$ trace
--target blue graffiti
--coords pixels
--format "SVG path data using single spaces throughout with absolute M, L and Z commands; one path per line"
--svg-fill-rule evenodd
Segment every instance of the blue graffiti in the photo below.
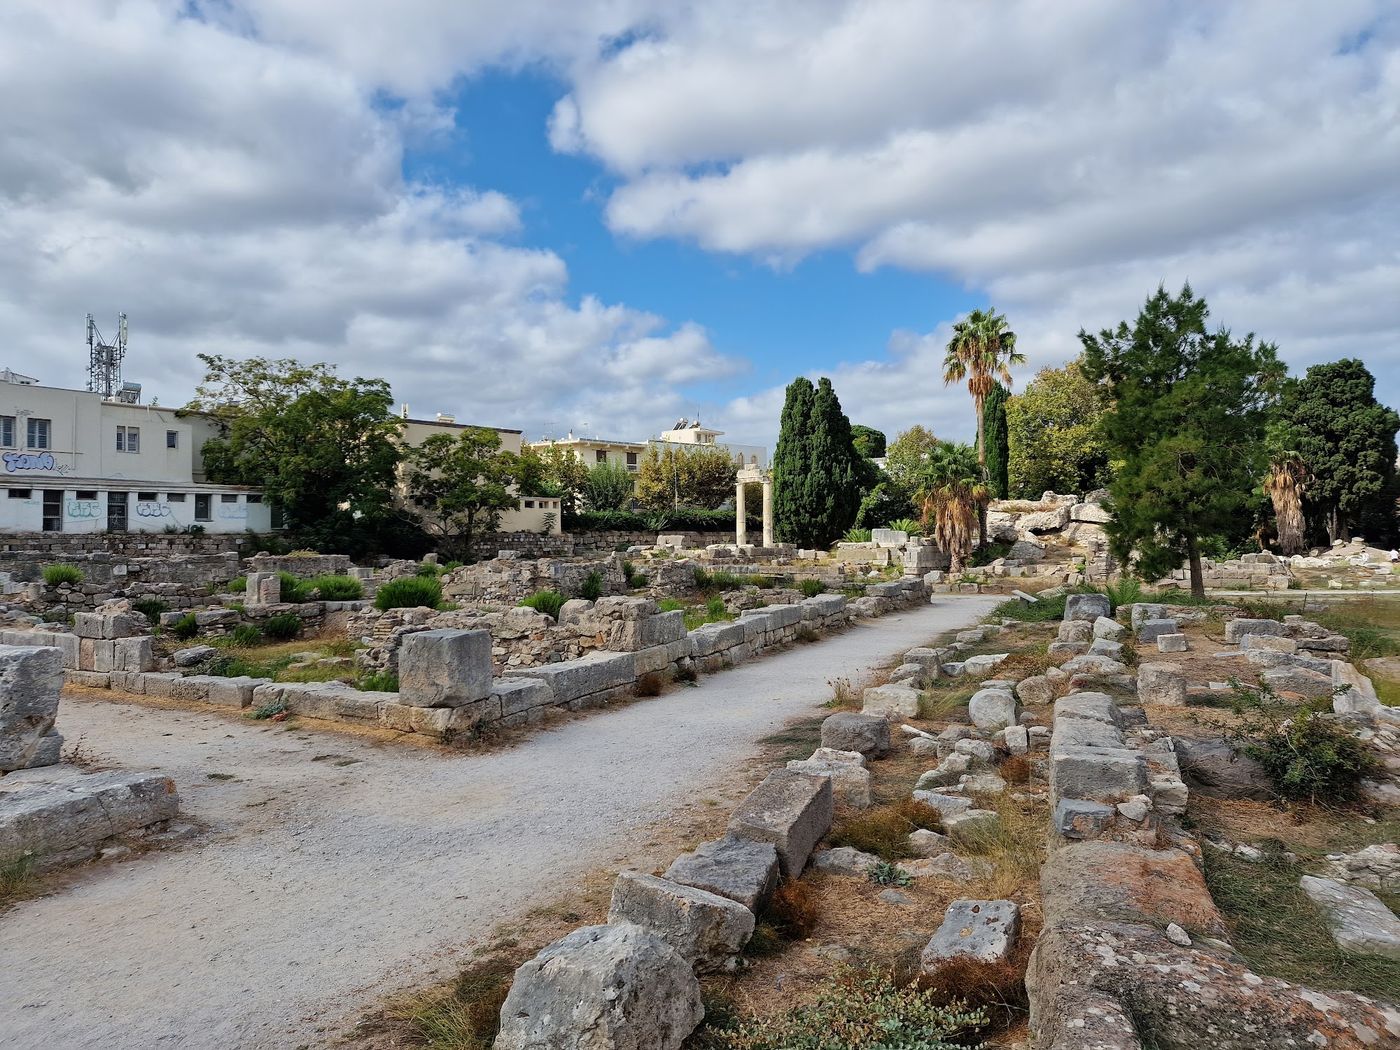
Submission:
M 141 517 L 166 517 L 171 516 L 173 512 L 169 504 L 149 501 L 141 501 L 136 504 L 136 514 Z
M 7 471 L 12 472 L 23 470 L 55 471 L 59 469 L 53 454 L 48 452 L 34 453 L 5 452 L 2 457 Z

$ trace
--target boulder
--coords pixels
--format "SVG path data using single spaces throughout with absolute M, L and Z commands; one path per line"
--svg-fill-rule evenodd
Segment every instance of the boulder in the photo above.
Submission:
M 1114 641 L 1121 641 L 1126 633 L 1126 628 L 1115 620 L 1105 616 L 1100 616 L 1092 623 L 1092 633 L 1094 637 Z
M 859 850 L 853 847 L 838 847 L 818 851 L 813 855 L 812 862 L 813 868 L 824 873 L 845 876 L 865 876 L 871 868 L 881 862 L 879 857 Z
M 1015 687 L 1016 694 L 1024 703 L 1037 705 L 1050 703 L 1055 697 L 1055 687 L 1048 677 L 1044 675 L 1034 675 L 1021 680 Z
M 1057 631 L 1057 640 L 1061 642 L 1080 643 L 1089 644 L 1095 637 L 1093 623 L 1082 619 L 1074 620 L 1066 620 L 1061 623 Z
M 783 874 L 792 877 L 800 875 L 814 846 L 829 830 L 833 819 L 834 797 L 829 778 L 786 770 L 775 770 L 742 801 L 731 816 L 727 830 L 735 836 L 774 845 Z
M 892 683 L 887 685 L 867 687 L 862 694 L 862 714 L 882 716 L 888 718 L 913 718 L 918 716 L 920 704 L 920 691 L 902 683 Z
M 891 746 L 891 732 L 889 719 L 881 715 L 852 712 L 837 712 L 824 719 L 821 728 L 821 743 L 823 747 L 844 751 L 854 751 L 870 757 L 882 757 L 889 753 Z
M 910 849 L 919 857 L 928 858 L 941 856 L 950 850 L 950 841 L 947 836 L 928 829 L 918 829 L 910 833 L 908 841 Z
M 1263 764 L 1235 750 L 1226 740 L 1218 737 L 1195 738 L 1178 735 L 1173 738 L 1174 748 L 1182 774 L 1192 787 L 1206 795 L 1221 798 L 1236 798 L 1267 801 L 1274 797 L 1269 778 Z
M 1020 927 L 1019 905 L 1009 900 L 970 900 L 962 899 L 949 904 L 942 924 L 921 953 L 921 972 L 926 975 L 935 975 L 944 964 L 954 959 L 967 959 L 990 964 L 1003 962 L 1009 957 L 1018 936 Z
M 611 924 L 630 922 L 650 930 L 667 942 L 699 972 L 716 972 L 733 969 L 739 954 L 754 931 L 755 915 L 742 904 L 708 891 L 642 873 L 623 871 L 615 882 L 607 922 Z
M 687 960 L 658 935 L 631 922 L 580 928 L 550 945 L 518 969 L 501 1011 L 501 1025 L 493 1050 L 678 1050 L 704 1016 L 699 985 Z
M 1304 892 L 1323 912 L 1334 940 L 1340 949 L 1348 953 L 1374 955 L 1400 961 L 1400 919 L 1373 893 L 1364 887 L 1342 883 L 1332 879 L 1304 875 L 1299 882 Z
M 737 902 L 755 913 L 761 908 L 777 885 L 779 873 L 778 855 L 775 848 L 770 842 L 758 842 L 727 834 L 721 839 L 701 844 L 694 851 L 678 856 L 665 873 L 665 877 L 673 882 L 702 889 Z
M 1288 626 L 1278 621 L 1270 619 L 1241 618 L 1228 621 L 1225 625 L 1225 639 L 1227 643 L 1236 644 L 1241 643 L 1244 637 L 1254 634 L 1280 636 L 1288 635 Z
M 1186 705 L 1186 682 L 1184 668 L 1178 664 L 1166 662 L 1142 663 L 1137 670 L 1137 693 L 1140 704 L 1168 707 L 1180 707 Z
M 1008 689 L 992 688 L 983 688 L 974 693 L 968 703 L 968 712 L 973 724 L 982 729 L 995 730 L 1016 724 L 1019 716 L 1019 706 L 1012 692 Z
M 1110 617 L 1111 607 L 1108 596 L 1099 594 L 1070 594 L 1066 599 L 1064 621 L 1086 621 L 1092 625 L 1100 618 Z

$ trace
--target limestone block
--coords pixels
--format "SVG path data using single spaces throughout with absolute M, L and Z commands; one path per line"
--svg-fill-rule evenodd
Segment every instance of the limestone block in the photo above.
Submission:
M 246 708 L 252 704 L 254 691 L 257 687 L 268 683 L 267 679 L 254 678 L 246 676 L 221 678 L 212 676 L 207 684 L 205 701 L 209 703 L 238 708 Z
M 917 829 L 909 834 L 909 844 L 911 849 L 918 857 L 927 858 L 941 856 L 950 849 L 950 841 L 948 837 L 937 832 L 925 829 Z
M 860 755 L 856 752 L 833 751 L 823 747 L 811 759 L 787 761 L 786 768 L 791 771 L 825 777 L 830 780 L 835 802 L 855 808 L 868 808 L 871 803 L 871 773 L 859 763 Z M 858 761 L 821 757 L 823 752 L 834 755 L 853 755 Z
M 594 695 L 631 687 L 636 680 L 634 655 L 630 653 L 616 653 L 600 650 L 572 660 L 526 668 L 509 668 L 507 676 L 536 678 L 547 683 L 554 692 L 555 703 L 561 706 L 574 706 Z
M 826 778 L 785 770 L 775 770 L 741 802 L 732 815 L 727 830 L 737 836 L 774 845 L 783 874 L 794 877 L 800 874 L 814 846 L 830 828 L 835 808 L 831 781 Z
M 501 1012 L 501 1024 L 494 1050 L 580 1050 L 585 1044 L 591 1050 L 677 1050 L 704 1016 L 699 986 L 689 963 L 657 934 L 631 923 L 584 927 L 549 945 L 517 971 Z M 589 1033 L 587 1044 L 581 1043 L 581 1033 Z
M 132 672 L 143 672 L 152 670 L 155 665 L 154 661 L 153 640 L 149 635 L 116 640 L 114 644 L 114 670 Z
M 630 922 L 654 932 L 669 944 L 699 972 L 717 972 L 735 968 L 739 954 L 754 931 L 755 915 L 742 904 L 708 891 L 639 872 L 621 872 L 614 885 L 608 919 L 609 924 Z
M 701 844 L 695 851 L 678 856 L 665 873 L 665 877 L 673 882 L 695 887 L 734 901 L 755 912 L 761 908 L 777 885 L 779 870 L 778 854 L 772 842 L 760 842 L 732 835 L 727 835 L 721 839 Z
M 1027 753 L 1029 749 L 1029 729 L 1023 725 L 1007 726 L 1003 733 L 1003 743 L 1010 755 L 1022 755 Z
M 973 760 L 969 755 L 954 753 L 943 759 L 936 768 L 921 775 L 915 784 L 915 791 L 925 791 L 958 784 L 962 777 L 972 768 Z
M 89 640 L 92 647 L 92 660 L 91 665 L 81 669 L 101 672 L 110 672 L 116 669 L 116 640 L 100 639 L 98 640 Z
M 1167 605 L 1156 603 L 1135 603 L 1129 607 L 1129 625 L 1131 630 L 1135 632 L 1139 629 L 1142 623 L 1148 620 L 1167 618 L 1168 609 Z
M 1066 620 L 1061 623 L 1057 631 L 1057 641 L 1064 642 L 1089 644 L 1094 637 L 1093 623 L 1080 619 L 1078 620 Z
M 1179 664 L 1164 662 L 1142 663 L 1137 670 L 1137 693 L 1140 704 L 1168 707 L 1180 707 L 1186 705 L 1186 681 L 1184 668 Z
M 113 836 L 126 834 L 175 817 L 179 802 L 171 779 L 148 773 L 104 772 L 64 777 L 51 783 L 6 793 L 6 805 L 0 809 L 0 864 L 9 863 L 28 852 L 39 870 L 90 857 L 98 845 Z
M 547 682 L 535 679 L 523 678 L 502 678 L 493 680 L 491 698 L 499 703 L 499 717 L 505 717 L 533 709 L 555 705 L 556 701 L 553 691 Z
M 1061 698 L 1055 705 L 1055 716 L 1057 721 L 1062 718 L 1073 718 L 1090 719 L 1108 723 L 1116 726 L 1121 725 L 1122 717 L 1118 706 L 1109 695 L 1098 692 L 1076 692 Z
M 1124 746 L 1121 732 L 1111 724 L 1091 719 L 1057 718 L 1054 724 L 1050 746 L 1052 752 L 1073 747 L 1121 748 Z
M 1061 669 L 1072 676 L 1077 675 L 1118 675 L 1126 672 L 1126 666 L 1119 661 L 1103 656 L 1085 654 L 1074 657 L 1062 665 Z
M 935 975 L 942 965 L 950 960 L 966 958 L 989 964 L 1003 962 L 1008 958 L 1019 934 L 1020 918 L 1018 905 L 1008 900 L 981 901 L 964 899 L 954 901 L 947 910 L 942 924 L 921 954 L 921 973 Z
M 1051 749 L 1050 787 L 1056 798 L 1075 798 L 1114 803 L 1145 792 L 1148 785 L 1145 758 L 1139 751 L 1123 748 L 1068 746 Z
M 1114 641 L 1121 641 L 1126 633 L 1126 628 L 1115 620 L 1107 616 L 1100 616 L 1093 622 L 1092 631 L 1094 637 Z
M 1240 640 L 1240 649 L 1245 650 L 1266 650 L 1283 653 L 1295 653 L 1299 647 L 1299 642 L 1289 637 L 1259 633 L 1245 634 Z
M 1254 634 L 1280 636 L 1286 636 L 1288 632 L 1287 626 L 1277 620 L 1245 618 L 1241 617 L 1228 621 L 1225 625 L 1225 638 L 1228 643 L 1239 643 L 1248 635 Z
M 880 862 L 880 858 L 851 847 L 838 847 L 818 851 L 813 855 L 812 864 L 813 869 L 827 874 L 856 877 L 865 876 L 871 868 Z
M 1137 630 L 1136 637 L 1139 642 L 1151 642 L 1163 635 L 1180 633 L 1178 621 L 1174 618 L 1157 618 L 1143 621 Z
M 1096 524 L 1105 524 L 1113 520 L 1112 514 L 1100 504 L 1087 502 L 1073 505 L 1070 509 L 1070 517 L 1072 521 Z
M 1264 670 L 1260 675 L 1260 682 L 1277 692 L 1293 692 L 1309 698 L 1315 698 L 1330 695 L 1333 689 L 1332 675 L 1299 667 L 1277 667 Z
M 1332 879 L 1304 875 L 1299 882 L 1303 890 L 1324 913 L 1334 940 L 1344 952 L 1375 955 L 1400 961 L 1400 919 L 1373 893 L 1364 887 L 1342 883 Z
M 950 753 L 959 753 L 968 755 L 976 761 L 983 763 L 989 763 L 995 760 L 995 747 L 990 741 L 970 738 L 969 731 L 966 727 L 953 727 L 939 736 L 939 740 L 950 740 L 952 745 Z M 951 734 L 961 733 L 963 735 L 954 738 Z
M 278 573 L 251 572 L 246 575 L 245 599 L 247 605 L 254 606 L 281 604 L 281 580 Z
M 1043 675 L 1034 675 L 1021 680 L 1015 687 L 1016 694 L 1024 703 L 1037 705 L 1049 703 L 1054 699 L 1055 689 L 1049 678 Z
M 963 663 L 963 672 L 969 675 L 979 675 L 988 673 L 994 668 L 1007 659 L 1009 654 L 1003 653 L 1001 654 L 986 654 L 969 657 Z
M 888 753 L 891 747 L 891 734 L 889 720 L 881 715 L 850 712 L 837 712 L 824 719 L 821 728 L 821 743 L 823 747 L 846 751 L 854 751 L 871 757 L 882 757 Z
M 972 801 L 966 798 L 927 790 L 915 790 L 912 795 L 914 799 L 938 811 L 944 822 L 961 813 L 969 811 L 972 807 Z
M 1176 653 L 1188 651 L 1188 642 L 1186 634 L 1177 633 L 1160 635 L 1156 639 L 1159 652 L 1164 653 Z
M 1087 655 L 1092 656 L 1102 656 L 1117 662 L 1122 662 L 1124 647 L 1122 643 L 1100 638 L 1098 638 L 1090 646 Z
M 971 808 L 958 813 L 943 817 L 943 828 L 954 843 L 965 845 L 973 845 L 984 842 L 996 835 L 1000 828 L 1000 817 L 996 811 Z
M 1107 618 L 1110 614 L 1110 602 L 1107 596 L 1098 594 L 1070 594 L 1066 599 L 1064 621 L 1086 621 L 1092 625 L 1101 617 Z
M 744 628 L 738 622 L 705 624 L 690 633 L 694 655 L 698 657 L 704 657 L 725 651 L 743 643 L 744 639 Z
M 862 713 L 870 715 L 880 715 L 890 718 L 913 718 L 918 716 L 920 701 L 920 691 L 901 683 L 892 683 L 887 685 L 867 687 L 862 694 Z
M 408 634 L 403 637 L 398 659 L 401 702 L 409 706 L 434 707 L 457 707 L 487 698 L 491 692 L 491 636 L 489 631 L 439 629 Z
M 936 677 L 940 668 L 940 660 L 937 650 L 926 647 L 918 647 L 905 652 L 903 662 L 917 664 L 932 676 Z
M 1089 644 L 1082 642 L 1066 642 L 1058 640 L 1049 644 L 1047 654 L 1053 659 L 1071 658 L 1088 653 Z
M 968 703 L 969 717 L 978 728 L 989 730 L 1002 729 L 1017 722 L 1019 715 L 1019 706 L 1013 694 L 1009 689 L 983 688 L 974 693 Z
M 1115 812 L 1114 807 L 1100 803 L 1071 798 L 1062 798 L 1056 802 L 1053 819 L 1056 831 L 1065 838 L 1079 840 L 1097 838 L 1113 824 Z
M 9 771 L 56 761 L 54 727 L 63 680 L 62 652 L 56 647 L 21 646 L 0 646 L 0 771 Z

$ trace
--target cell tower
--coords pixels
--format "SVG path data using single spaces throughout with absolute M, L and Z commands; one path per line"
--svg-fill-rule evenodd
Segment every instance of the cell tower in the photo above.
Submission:
M 87 341 L 90 353 L 88 390 L 101 394 L 105 400 L 116 397 L 122 390 L 121 371 L 127 345 L 127 317 L 125 313 L 119 314 L 116 343 L 106 343 L 97 328 L 93 316 L 90 312 L 86 317 L 87 329 Z

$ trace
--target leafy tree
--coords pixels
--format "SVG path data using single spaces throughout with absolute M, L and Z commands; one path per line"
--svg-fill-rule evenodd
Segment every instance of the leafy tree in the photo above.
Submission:
M 608 511 L 624 509 L 634 495 L 636 480 L 635 475 L 620 464 L 600 462 L 587 469 L 581 488 L 583 502 L 589 511 Z
M 1010 494 L 1022 498 L 1037 498 L 1046 491 L 1083 493 L 1106 486 L 1110 478 L 1109 454 L 1100 422 L 1110 403 L 1106 390 L 1086 377 L 1078 359 L 1058 368 L 1043 368 L 1021 393 L 1008 399 L 1006 406 L 1009 454 L 1008 477 Z
M 885 471 L 888 477 L 908 493 L 914 493 L 919 487 L 921 478 L 932 452 L 940 443 L 931 431 L 919 424 L 899 434 L 887 450 Z
M 979 464 L 985 467 L 986 457 L 984 422 L 984 402 L 998 381 L 1008 387 L 1013 383 L 1008 366 L 1025 363 L 1025 357 L 1016 350 L 1016 334 L 1008 328 L 1006 318 L 992 310 L 978 309 L 954 324 L 952 337 L 946 348 L 943 377 L 946 386 L 967 379 L 968 389 L 973 399 L 977 428 L 977 454 Z
M 942 442 L 934 448 L 922 472 L 919 496 L 925 530 L 950 557 L 950 572 L 955 574 L 961 571 L 965 559 L 972 551 L 979 530 L 981 513 L 989 497 L 988 489 L 983 480 L 983 472 L 972 447 L 964 444 Z
M 911 492 L 887 476 L 863 495 L 854 524 L 858 528 L 872 529 L 886 527 L 890 522 L 898 519 L 914 517 L 916 513 Z
M 1264 429 L 1281 374 L 1272 344 L 1255 344 L 1253 334 L 1236 341 L 1226 329 L 1207 332 L 1208 306 L 1186 286 L 1174 297 L 1161 288 L 1149 298 L 1131 328 L 1126 321 L 1095 336 L 1080 332 L 1087 378 L 1105 382 L 1115 407 L 1103 416 L 1103 430 L 1113 457 L 1122 462 L 1110 487 L 1115 519 L 1107 526 L 1114 555 L 1125 564 L 1136 547 L 1140 574 L 1155 578 L 1188 560 L 1193 595 L 1205 596 L 1201 571 L 1201 539 L 1234 531 L 1250 504 L 1250 494 L 1264 467 Z
M 406 449 L 403 481 L 407 506 L 420 526 L 437 541 L 438 549 L 456 560 L 471 560 L 478 539 L 497 530 L 502 512 L 518 507 L 517 488 L 521 471 L 520 458 L 501 449 L 499 434 L 488 428 L 467 428 L 454 435 L 434 434 L 415 447 Z
M 775 532 L 779 540 L 807 547 L 826 547 L 845 533 L 855 519 L 863 484 L 870 476 L 865 462 L 855 449 L 850 426 L 828 378 L 822 378 L 816 387 L 803 376 L 788 385 L 773 464 Z
M 1397 450 L 1396 432 L 1400 425 L 1400 414 L 1375 400 L 1374 377 L 1360 360 L 1346 359 L 1309 368 L 1305 376 L 1286 391 L 1280 413 L 1296 437 L 1296 450 L 1313 478 L 1305 499 L 1309 515 L 1325 528 L 1329 540 L 1349 539 L 1356 524 L 1367 518 L 1385 529 L 1386 536 L 1366 534 L 1373 543 L 1390 539 L 1395 529 L 1394 481 Z
M 391 414 L 392 398 L 388 384 L 380 379 L 342 379 L 331 365 L 261 358 L 238 360 L 218 355 L 200 354 L 207 371 L 187 409 L 208 413 L 217 424 L 221 435 L 206 442 L 201 452 L 210 481 L 262 486 L 270 500 L 282 510 L 288 530 L 320 549 L 358 554 L 376 545 L 376 533 L 391 521 L 401 421 Z
M 854 424 L 851 428 L 855 447 L 858 453 L 865 458 L 880 458 L 886 454 L 887 444 L 886 435 L 881 431 L 864 425 Z
M 983 423 L 988 490 L 992 499 L 1005 499 L 1008 494 L 1009 481 L 1008 472 L 1009 464 L 1008 427 L 1006 409 L 1009 392 L 1002 384 L 996 383 L 988 395 L 983 408 Z
M 561 510 L 567 519 L 579 512 L 589 468 L 569 447 L 549 444 L 542 449 L 527 448 L 522 455 L 521 495 L 558 497 L 561 501 Z
M 637 499 L 641 506 L 649 510 L 661 510 L 681 506 L 716 509 L 735 495 L 737 464 L 724 449 L 711 446 L 684 448 L 673 446 L 662 448 L 652 444 L 643 456 L 637 476 Z M 749 502 L 749 509 L 758 506 L 756 502 Z

